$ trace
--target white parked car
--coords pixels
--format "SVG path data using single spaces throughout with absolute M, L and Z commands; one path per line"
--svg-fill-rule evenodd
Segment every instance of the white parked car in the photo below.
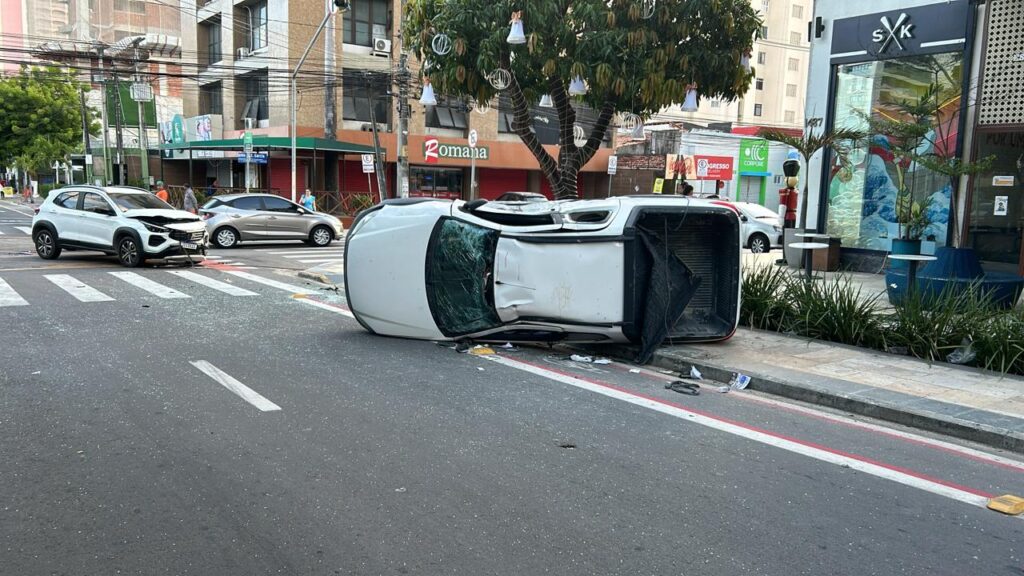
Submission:
M 63 250 L 94 250 L 115 255 L 123 265 L 131 267 L 141 266 L 147 259 L 202 261 L 209 241 L 205 226 L 197 215 L 176 209 L 147 191 L 126 187 L 102 187 L 82 185 L 73 185 L 52 191 L 38 209 L 32 224 L 32 234 L 37 253 L 42 259 L 56 259 Z
M 646 361 L 664 339 L 681 342 L 726 340 L 738 324 L 740 287 L 740 222 L 735 210 L 708 201 L 677 196 L 645 196 L 589 200 L 519 203 L 417 199 L 391 200 L 362 212 L 353 224 L 346 239 L 345 280 L 349 308 L 364 328 L 376 334 L 419 339 L 507 342 L 629 342 L 641 345 L 640 361 Z
M 783 230 L 781 217 L 776 213 L 765 207 L 758 204 L 745 202 L 728 202 L 728 205 L 734 206 L 740 212 L 742 225 L 743 246 L 749 249 L 754 253 L 765 253 L 774 248 L 781 248 L 783 244 Z

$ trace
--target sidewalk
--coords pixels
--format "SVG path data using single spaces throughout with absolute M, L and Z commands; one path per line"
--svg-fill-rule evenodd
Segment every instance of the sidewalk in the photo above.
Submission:
M 953 436 L 1000 448 L 1024 453 L 1024 379 L 945 364 L 932 364 L 912 358 L 750 329 L 739 329 L 730 341 L 723 343 L 663 347 L 656 354 L 651 364 L 687 374 L 693 365 L 702 371 L 705 378 L 727 382 L 736 371 L 752 377 L 748 388 Z M 628 348 L 620 347 L 615 350 L 625 359 L 633 356 Z

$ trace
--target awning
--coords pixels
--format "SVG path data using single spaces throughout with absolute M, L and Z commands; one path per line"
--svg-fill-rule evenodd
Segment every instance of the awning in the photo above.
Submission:
M 296 139 L 296 148 L 302 150 L 312 150 L 359 154 L 374 154 L 374 148 L 370 146 L 312 137 L 301 137 Z M 160 148 L 166 150 L 234 150 L 242 152 L 245 146 L 242 138 L 228 139 L 189 142 L 177 144 L 162 144 Z M 291 139 L 287 137 L 275 137 L 263 135 L 252 135 L 252 148 L 257 149 L 291 149 Z

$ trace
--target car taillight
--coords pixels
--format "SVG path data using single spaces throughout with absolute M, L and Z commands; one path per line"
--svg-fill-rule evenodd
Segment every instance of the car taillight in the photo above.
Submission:
M 213 216 L 213 214 L 208 212 L 202 212 L 201 215 L 202 220 L 207 220 Z

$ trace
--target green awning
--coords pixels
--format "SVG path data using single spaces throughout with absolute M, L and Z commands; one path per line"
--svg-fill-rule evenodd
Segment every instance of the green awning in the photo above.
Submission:
M 361 145 L 357 144 L 311 137 L 301 137 L 296 139 L 296 148 L 302 150 L 312 150 L 359 154 L 371 154 L 375 151 L 372 146 Z M 236 150 L 240 152 L 245 148 L 242 138 L 204 141 L 196 141 L 178 144 L 162 144 L 159 149 L 170 150 Z M 275 137 L 263 135 L 253 135 L 252 140 L 253 149 L 291 149 L 291 139 L 287 137 Z

